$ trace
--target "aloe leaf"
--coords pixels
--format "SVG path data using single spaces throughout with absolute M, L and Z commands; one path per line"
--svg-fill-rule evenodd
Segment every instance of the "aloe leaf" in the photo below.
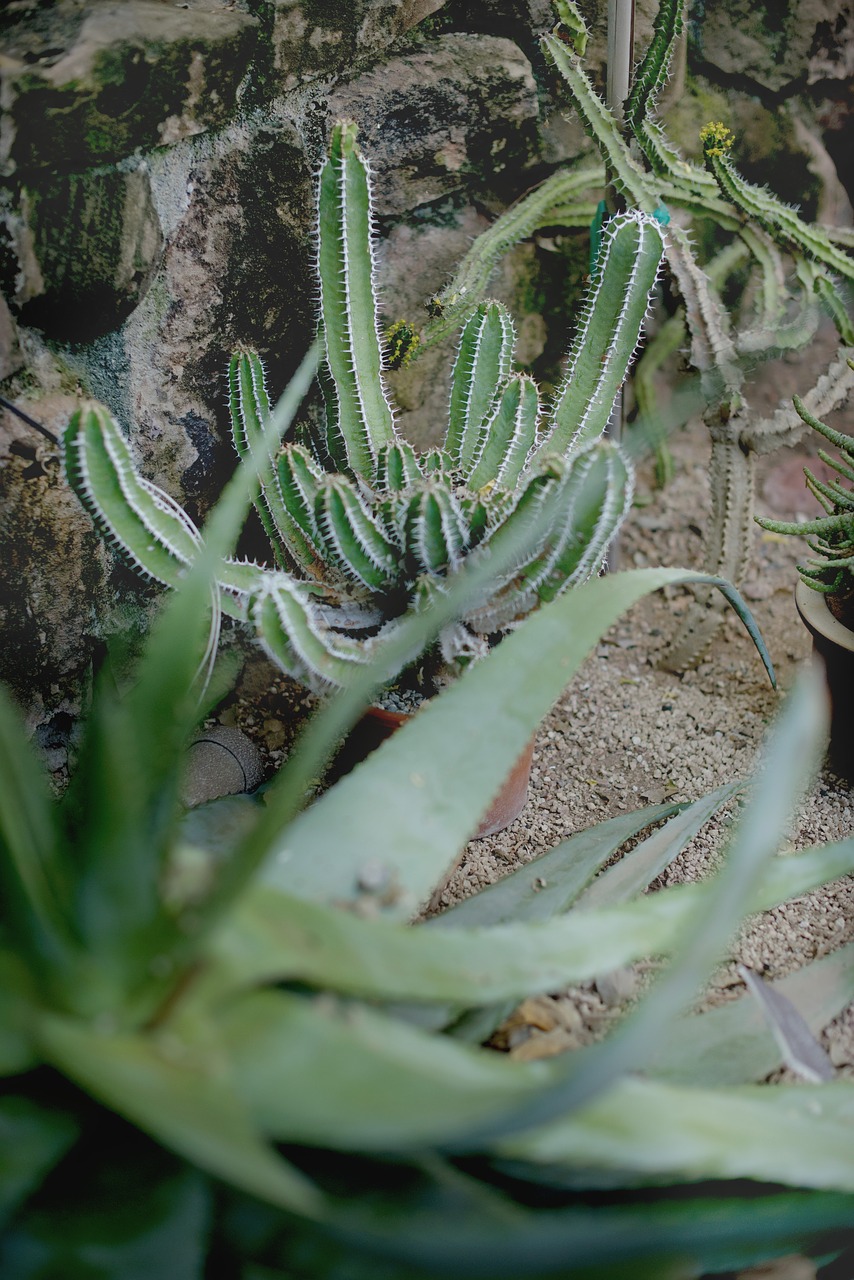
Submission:
M 0 1077 L 17 1075 L 36 1065 L 38 1060 L 33 1041 L 33 1027 L 35 1014 L 38 1007 L 38 996 L 32 975 L 28 971 L 20 955 L 7 950 L 0 950 Z
M 651 806 L 609 819 L 573 836 L 473 895 L 426 921 L 423 927 L 482 927 L 510 921 L 543 921 L 569 910 L 596 873 L 618 850 L 624 843 L 646 827 L 680 812 L 685 806 L 678 803 Z
M 154 1037 L 103 1035 L 73 1020 L 46 1015 L 40 1023 L 39 1036 L 46 1058 L 107 1105 L 132 1121 L 167 1147 L 212 1174 L 292 1212 L 316 1217 L 322 1210 L 322 1198 L 313 1184 L 266 1145 L 234 1087 L 218 1044 L 205 1040 L 198 1044 L 185 1042 L 170 1054 L 167 1044 L 160 1047 Z
M 782 1064 L 782 1054 L 761 1011 L 753 1000 L 743 997 L 675 1021 L 664 1033 L 662 1042 L 647 1069 L 649 1074 L 664 1080 L 701 1086 L 722 1086 L 762 1080 Z M 854 942 L 770 984 L 801 1011 L 811 1031 L 817 1035 L 854 997 Z
M 780 1049 L 785 1065 L 805 1080 L 816 1083 L 833 1079 L 836 1073 L 829 1056 L 812 1034 L 804 1018 L 787 996 L 767 983 L 759 975 L 740 964 L 738 970 L 750 993 L 760 1007 Z
M 217 1021 L 229 1055 L 234 1084 L 255 1125 L 277 1139 L 348 1150 L 398 1152 L 452 1142 L 454 1133 L 474 1116 L 483 1119 L 494 1116 L 511 1101 L 530 1095 L 551 1074 L 548 1064 L 515 1063 L 502 1056 L 424 1032 L 362 1006 L 337 1007 L 328 999 L 313 1000 L 273 990 L 248 995 L 223 1009 Z
M 0 1100 L 0 1223 L 5 1223 L 18 1206 L 65 1154 L 78 1136 L 79 1127 L 70 1114 L 54 1108 L 46 1109 L 25 1096 L 9 1094 Z
M 534 1212 L 514 1205 L 515 1212 L 487 1217 L 475 1206 L 468 1215 L 449 1213 L 445 1204 L 412 1210 L 402 1219 L 394 1214 L 388 1200 L 375 1206 L 355 1206 L 337 1214 L 336 1234 L 354 1248 L 363 1248 L 410 1265 L 435 1268 L 432 1273 L 513 1280 L 528 1274 L 533 1261 L 547 1274 L 564 1277 L 571 1258 L 570 1276 L 630 1279 L 634 1276 L 672 1277 L 674 1265 L 676 1277 L 725 1272 L 788 1253 L 826 1249 L 830 1232 L 835 1240 L 850 1239 L 854 1196 L 822 1192 L 737 1195 L 725 1184 L 717 1196 L 706 1191 L 697 1196 L 661 1199 L 648 1192 L 635 1204 L 561 1207 Z
M 804 786 L 809 769 L 815 766 L 826 732 L 827 711 L 821 675 L 810 668 L 796 686 L 770 736 L 765 753 L 765 769 L 759 773 L 750 804 L 737 827 L 724 866 L 704 893 L 703 906 L 691 917 L 669 968 L 608 1040 L 574 1055 L 565 1064 L 563 1078 L 531 1104 L 503 1117 L 502 1130 L 471 1135 L 470 1141 L 488 1140 L 566 1114 L 603 1091 L 626 1072 L 640 1070 L 653 1053 L 660 1036 L 676 1014 L 686 1006 L 719 957 L 729 937 L 753 900 L 766 863 L 784 838 L 789 812 Z M 771 879 L 779 877 L 784 859 L 771 868 Z M 780 804 L 780 795 L 787 797 L 789 805 Z
M 118 1134 L 119 1126 L 107 1127 L 102 1140 L 83 1141 L 32 1200 L 26 1204 L 0 1240 L 0 1275 L 18 1280 L 41 1280 L 53 1276 L 71 1280 L 98 1277 L 109 1280 L 199 1280 L 204 1268 L 210 1233 L 213 1190 L 208 1179 L 139 1135 Z
M 40 969 L 64 963 L 74 932 L 67 904 L 70 870 L 60 856 L 60 841 L 52 802 L 39 763 L 5 691 L 0 688 L 0 776 L 4 780 L 0 794 L 0 887 L 3 896 L 0 911 L 4 929 L 13 937 L 22 957 Z
M 703 902 L 712 902 L 714 889 L 708 885 L 678 886 L 616 905 L 576 910 L 551 920 L 434 931 L 361 916 L 280 893 L 268 885 L 251 886 L 208 946 L 217 967 L 209 984 L 212 992 L 290 979 L 373 999 L 435 1001 L 468 1006 L 548 991 L 585 980 L 646 955 L 670 952 Z M 854 841 L 850 841 L 843 856 L 822 857 L 823 850 L 786 859 L 784 876 L 769 868 L 745 905 L 745 910 L 770 908 L 854 869 Z M 394 896 L 394 883 L 363 893 L 362 909 L 369 911 L 384 897 Z
M 456 857 L 541 720 L 599 638 L 616 619 L 641 596 L 670 582 L 693 580 L 721 582 L 681 570 L 638 570 L 588 582 L 538 610 L 484 659 L 398 731 L 393 738 L 291 824 L 264 872 L 266 880 L 295 895 L 325 901 L 352 901 L 360 896 L 358 881 L 361 868 L 371 860 L 383 865 L 402 890 L 400 900 L 382 908 L 388 917 L 407 918 L 415 904 L 425 899 Z M 330 843 L 329 831 L 346 831 L 349 840 Z
M 741 790 L 744 784 L 737 782 L 727 784 L 688 806 L 660 830 L 652 834 L 614 865 L 606 869 L 584 891 L 575 904 L 575 909 L 589 909 L 623 902 L 642 892 L 662 872 L 714 814 L 730 799 Z
M 657 1081 L 625 1078 L 580 1112 L 553 1119 L 547 1127 L 498 1144 L 503 1154 L 517 1158 L 645 1172 L 663 1176 L 713 1178 L 751 1178 L 795 1186 L 844 1191 L 854 1191 L 854 1162 L 850 1156 L 854 1139 L 854 1083 L 844 1080 L 818 1085 L 777 1086 L 757 1085 L 715 1090 L 673 1085 Z

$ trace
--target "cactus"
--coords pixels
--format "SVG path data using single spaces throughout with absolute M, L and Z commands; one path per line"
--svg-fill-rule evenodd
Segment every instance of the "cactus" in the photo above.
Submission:
M 739 175 L 729 155 L 735 140 L 724 124 L 712 123 L 702 131 L 704 166 L 686 161 L 669 141 L 655 111 L 684 22 L 684 0 L 661 0 L 648 49 L 637 67 L 620 122 L 599 96 L 582 63 L 587 37 L 577 8 L 566 0 L 554 0 L 559 24 L 540 41 L 543 52 L 564 84 L 577 115 L 599 151 L 609 182 L 621 201 L 669 224 L 666 259 L 681 299 L 691 362 L 698 371 L 713 446 L 711 464 L 712 512 L 704 568 L 739 583 L 750 552 L 753 454 L 796 439 L 804 427 L 797 414 L 787 412 L 757 423 L 743 392 L 743 357 L 760 358 L 809 343 L 823 309 L 833 318 L 843 347 L 833 367 L 844 365 L 845 347 L 854 345 L 854 326 L 835 280 L 854 277 L 851 238 L 835 229 L 812 226 L 766 190 L 754 186 Z M 582 208 L 589 208 L 595 172 L 586 168 L 574 171 L 578 186 L 563 188 L 571 198 L 562 205 L 550 197 L 574 176 L 559 171 L 521 199 L 473 244 L 457 274 L 438 298 L 444 313 L 429 320 L 421 337 L 425 345 L 448 330 L 448 310 L 474 306 L 477 288 L 484 289 L 498 253 L 542 225 L 578 226 Z M 756 284 L 756 314 L 738 332 L 722 299 L 727 275 L 698 262 L 685 220 L 710 218 L 730 240 L 731 262 L 745 254 Z M 703 592 L 665 656 L 664 665 L 679 669 L 697 661 L 715 636 L 721 609 Z M 826 412 L 845 395 L 848 378 L 822 374 L 814 390 Z M 649 374 L 663 350 L 650 348 L 638 368 L 649 358 Z M 649 384 L 642 384 L 640 398 L 649 404 Z M 668 330 L 667 341 L 676 341 L 676 325 Z M 653 418 L 650 434 L 662 436 Z M 828 402 L 828 387 L 838 398 Z
M 854 487 L 854 438 L 830 428 L 816 417 L 799 397 L 794 397 L 793 406 L 800 419 L 823 436 L 839 451 L 835 457 L 820 449 L 818 457 L 841 477 L 826 483 L 818 479 L 808 468 L 804 468 L 806 486 L 826 512 L 824 516 L 800 523 L 757 518 L 757 523 L 764 529 L 777 533 L 805 537 L 815 556 L 797 567 L 802 579 L 811 588 L 827 596 L 829 609 L 849 628 L 854 620 Z M 854 361 L 848 360 L 848 371 L 854 371 Z
M 442 448 L 421 455 L 399 435 L 383 377 L 386 357 L 377 319 L 369 170 L 357 146 L 355 125 L 337 123 L 318 185 L 318 263 L 323 353 L 321 379 L 328 412 L 324 430 L 289 441 L 265 456 L 270 404 L 260 357 L 249 350 L 233 355 L 228 377 L 233 440 L 238 456 L 255 460 L 260 480 L 255 506 L 271 541 L 273 564 L 262 566 L 223 559 L 216 581 L 224 612 L 253 626 L 262 646 L 275 663 L 319 693 L 350 684 L 396 632 L 406 611 L 424 609 L 474 557 L 487 557 L 496 538 L 517 530 L 519 555 L 415 663 L 405 679 L 428 695 L 485 652 L 492 642 L 540 604 L 599 571 L 609 542 L 628 508 L 632 485 L 628 466 L 617 446 L 600 438 L 636 348 L 665 245 L 661 226 L 642 211 L 609 220 L 562 385 L 547 412 L 532 378 L 513 369 L 515 333 L 511 316 L 499 302 L 475 305 L 463 327 L 453 371 L 447 430 Z M 74 415 L 65 435 L 68 478 L 99 529 L 141 573 L 173 587 L 196 555 L 201 535 L 171 498 L 138 476 L 122 433 L 103 408 L 89 405 Z

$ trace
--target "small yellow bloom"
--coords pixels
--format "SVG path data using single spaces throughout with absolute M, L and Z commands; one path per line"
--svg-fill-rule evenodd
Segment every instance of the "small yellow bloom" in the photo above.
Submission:
M 699 135 L 705 154 L 709 156 L 724 156 L 729 152 L 735 140 L 734 134 L 720 121 L 709 123 L 702 128 Z

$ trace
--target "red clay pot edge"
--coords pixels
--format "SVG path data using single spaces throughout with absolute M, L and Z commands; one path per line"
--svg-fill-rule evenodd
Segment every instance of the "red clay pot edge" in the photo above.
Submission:
M 504 830 L 519 816 L 526 802 L 535 740 L 533 736 L 520 755 L 479 825 L 471 839 L 481 839 Z M 372 706 L 365 711 L 365 716 L 376 721 L 388 730 L 389 735 L 410 718 L 409 714 Z

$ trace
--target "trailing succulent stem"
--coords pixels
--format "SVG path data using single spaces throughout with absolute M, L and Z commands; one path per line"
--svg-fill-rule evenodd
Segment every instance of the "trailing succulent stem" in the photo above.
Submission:
M 384 380 L 384 349 L 379 330 L 372 250 L 371 192 L 368 168 L 356 144 L 355 125 L 337 123 L 318 187 L 318 261 L 323 358 L 320 378 L 328 410 L 325 430 L 268 448 L 270 405 L 260 358 L 249 350 L 234 354 L 228 372 L 233 441 L 239 458 L 253 461 L 259 480 L 255 505 L 273 548 L 270 567 L 223 560 L 216 578 L 225 611 L 253 626 L 264 649 L 282 668 L 319 692 L 350 684 L 394 640 L 406 612 L 426 608 L 474 561 L 490 557 L 493 544 L 514 538 L 515 559 L 473 598 L 463 617 L 448 625 L 407 676 L 422 693 L 431 693 L 539 605 L 597 572 L 631 498 L 631 475 L 619 450 L 601 436 L 637 345 L 664 248 L 661 225 L 643 211 L 619 215 L 608 222 L 563 381 L 551 409 L 545 411 L 535 381 L 514 369 L 515 330 L 509 312 L 497 301 L 470 306 L 454 363 L 447 430 L 442 448 L 422 455 L 398 435 Z M 65 435 L 69 479 L 101 531 L 142 573 L 174 587 L 197 555 L 202 537 L 175 502 L 137 475 L 127 444 L 105 410 L 95 405 L 76 414 Z M 578 185 L 565 183 L 518 224 L 532 226 Z M 497 242 L 487 247 L 486 261 L 496 254 Z
M 540 41 L 543 52 L 563 84 L 579 119 L 599 151 L 607 180 L 623 202 L 668 226 L 665 254 L 680 299 L 690 361 L 699 372 L 707 424 L 715 443 L 711 467 L 712 525 L 707 540 L 705 569 L 738 580 L 749 555 L 752 506 L 752 453 L 795 438 L 804 427 L 795 414 L 778 414 L 758 424 L 743 394 L 743 358 L 766 358 L 811 342 L 822 309 L 833 319 L 844 346 L 854 345 L 854 326 L 838 283 L 854 278 L 851 238 L 835 229 L 812 226 L 770 193 L 740 177 L 729 155 L 736 139 L 725 125 L 713 122 L 702 131 L 705 166 L 686 161 L 669 140 L 655 113 L 684 24 L 684 0 L 661 0 L 651 41 L 638 66 L 622 113 L 623 125 L 601 99 L 583 64 L 587 35 L 577 7 L 568 0 L 555 0 L 558 25 Z M 501 253 L 542 226 L 575 227 L 594 196 L 595 171 L 558 172 L 524 196 L 473 244 L 453 280 L 437 299 L 424 333 L 428 342 L 442 336 L 461 313 L 469 315 Z M 665 657 L 665 665 L 680 668 L 698 661 L 718 627 L 717 603 L 708 610 L 700 601 Z M 711 219 L 729 240 L 723 253 L 732 255 L 728 272 L 698 260 L 687 224 L 695 218 Z M 723 298 L 723 286 L 737 256 L 752 285 L 744 294 L 756 298 L 756 313 L 735 325 Z M 664 348 L 648 349 L 638 368 L 650 375 Z M 651 407 L 650 380 L 639 391 L 647 419 Z M 676 346 L 676 327 L 669 327 L 667 343 Z

